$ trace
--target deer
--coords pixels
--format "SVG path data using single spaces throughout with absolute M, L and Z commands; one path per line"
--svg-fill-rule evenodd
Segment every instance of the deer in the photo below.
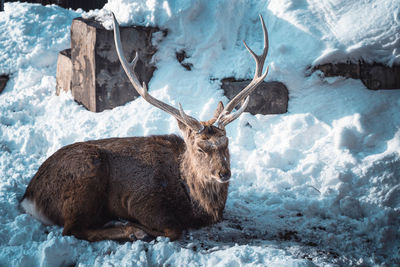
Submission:
M 240 116 L 248 105 L 250 95 L 267 76 L 268 69 L 263 73 L 264 64 L 268 51 L 268 33 L 262 16 L 260 16 L 264 38 L 264 46 L 262 54 L 258 55 L 243 41 L 244 45 L 255 60 L 256 68 L 252 81 L 233 98 L 225 107 L 220 100 L 212 118 L 207 121 L 199 121 L 185 113 L 180 103 L 178 109 L 151 96 L 145 83 L 140 83 L 134 70 L 138 59 L 137 51 L 133 60 L 129 63 L 124 55 L 120 38 L 119 24 L 112 13 L 116 51 L 122 66 L 134 88 L 146 102 L 173 116 L 177 121 L 182 137 L 174 134 L 136 137 L 111 138 L 74 143 L 61 148 L 44 161 L 29 183 L 20 203 L 23 210 L 45 225 L 58 225 L 63 227 L 62 235 L 73 236 L 79 239 L 94 242 L 104 240 L 126 241 L 151 240 L 158 236 L 166 237 L 173 241 L 179 239 L 184 231 L 212 225 L 221 221 L 227 198 L 229 184 L 231 176 L 228 140 L 225 127 Z

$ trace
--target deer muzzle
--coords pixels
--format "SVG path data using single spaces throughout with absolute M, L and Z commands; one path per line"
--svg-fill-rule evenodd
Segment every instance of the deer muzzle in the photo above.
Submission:
M 222 183 L 223 182 L 228 182 L 231 176 L 231 174 L 230 170 L 226 170 L 224 171 L 220 171 L 219 173 L 219 177 Z

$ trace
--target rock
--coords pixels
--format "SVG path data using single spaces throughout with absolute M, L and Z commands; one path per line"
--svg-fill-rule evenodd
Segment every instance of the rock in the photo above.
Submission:
M 107 30 L 99 23 L 92 19 L 77 18 L 73 20 L 71 28 L 71 50 L 72 72 L 72 93 L 76 101 L 83 104 L 88 109 L 95 112 L 100 112 L 106 109 L 110 109 L 124 104 L 138 97 L 138 93 L 134 89 L 124 71 L 121 65 L 115 48 L 113 31 Z M 152 44 L 152 34 L 160 29 L 156 28 L 135 26 L 137 27 L 120 27 L 121 40 L 125 56 L 129 62 L 135 57 L 135 51 L 139 52 L 139 59 L 135 71 L 140 82 L 148 83 L 155 69 L 154 65 L 150 63 L 153 55 L 157 50 Z
M 60 52 L 59 52 L 57 64 L 56 81 L 56 94 L 59 95 L 61 90 L 63 90 L 66 92 L 71 91 L 72 74 L 71 49 L 66 49 Z
M 181 50 L 176 52 L 176 57 L 178 61 L 181 65 L 181 66 L 185 68 L 186 70 L 191 71 L 193 64 L 191 63 L 185 62 L 185 59 L 190 58 L 187 55 L 185 50 Z
M 321 65 L 313 66 L 312 71 L 320 70 L 324 75 L 326 77 L 342 76 L 348 78 L 360 79 L 367 88 L 372 90 L 385 89 L 400 89 L 400 66 L 396 65 L 389 67 L 379 63 L 368 63 L 361 61 L 357 63 L 350 62 L 344 63 L 330 63 Z
M 279 114 L 286 113 L 288 108 L 288 90 L 286 86 L 282 83 L 277 81 L 267 82 L 263 81 L 251 94 L 248 106 L 245 111 L 250 113 L 254 115 L 257 114 Z M 222 86 L 221 86 L 224 91 L 224 95 L 230 100 L 234 97 L 245 87 L 249 84 L 251 80 L 238 81 L 233 78 L 227 78 L 222 80 Z
M 331 63 L 315 66 L 313 69 L 313 71 L 319 70 L 324 73 L 325 78 L 326 77 L 331 77 L 340 76 L 348 78 L 359 79 L 360 77 L 360 65 L 358 64 L 354 64 L 349 62 L 347 63 L 337 63 L 333 64 Z
M 0 75 L 0 93 L 2 93 L 2 92 L 6 86 L 7 83 L 9 79 L 9 76 L 4 74 L 2 75 Z
M 400 65 L 389 67 L 382 64 L 375 63 L 373 64 L 362 64 L 360 71 L 360 78 L 363 83 L 367 88 L 372 90 L 385 89 L 400 89 Z

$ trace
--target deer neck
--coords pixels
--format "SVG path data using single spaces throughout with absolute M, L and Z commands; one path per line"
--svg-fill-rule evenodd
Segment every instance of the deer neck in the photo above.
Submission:
M 185 151 L 181 158 L 180 167 L 181 176 L 187 187 L 188 192 L 191 199 L 195 214 L 203 214 L 205 213 L 210 216 L 211 222 L 213 223 L 221 220 L 227 197 L 229 183 L 219 183 L 208 177 L 210 166 L 198 166 L 195 161 L 193 161 L 189 151 Z

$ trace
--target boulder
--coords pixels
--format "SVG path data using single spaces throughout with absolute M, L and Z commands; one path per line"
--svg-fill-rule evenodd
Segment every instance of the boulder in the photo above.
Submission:
M 372 90 L 385 89 L 400 89 L 400 65 L 396 65 L 389 67 L 379 63 L 368 63 L 361 61 L 356 63 L 352 62 L 340 63 L 329 63 L 315 66 L 311 69 L 314 71 L 319 70 L 324 73 L 324 76 L 327 77 L 342 76 L 348 78 L 360 79 L 367 88 Z
M 72 94 L 76 101 L 82 104 L 88 109 L 95 112 L 100 112 L 106 109 L 110 109 L 124 104 L 138 97 L 138 93 L 134 89 L 124 71 L 121 65 L 115 49 L 113 30 L 107 30 L 98 22 L 92 19 L 75 18 L 72 23 L 71 28 Z M 135 71 L 140 82 L 148 83 L 151 78 L 154 71 L 155 67 L 151 62 L 152 57 L 156 50 L 151 41 L 153 32 L 159 31 L 159 28 L 134 26 L 136 27 L 120 27 L 121 40 L 125 56 L 129 62 L 135 57 L 135 51 L 139 52 L 139 59 Z
M 4 74 L 2 75 L 0 75 L 0 94 L 3 91 L 6 86 L 7 83 L 9 79 L 9 76 Z
M 346 63 L 336 63 L 334 64 L 330 63 L 326 64 L 318 65 L 313 68 L 313 71 L 319 70 L 324 73 L 324 77 L 329 77 L 340 76 L 348 78 L 359 79 L 360 77 L 360 66 L 361 65 L 348 62 Z
M 61 90 L 67 92 L 71 90 L 72 74 L 71 50 L 72 49 L 66 49 L 60 52 L 59 52 L 57 64 L 56 81 L 56 94 L 59 95 Z
M 275 81 L 267 82 L 264 81 L 251 93 L 249 103 L 245 111 L 250 113 L 254 115 L 257 114 L 279 114 L 286 113 L 288 108 L 288 102 L 289 98 L 288 93 L 288 89 L 283 83 Z M 227 78 L 222 80 L 222 86 L 221 86 L 224 91 L 224 95 L 230 100 L 234 97 L 245 87 L 252 81 L 250 80 L 238 81 L 233 78 Z

